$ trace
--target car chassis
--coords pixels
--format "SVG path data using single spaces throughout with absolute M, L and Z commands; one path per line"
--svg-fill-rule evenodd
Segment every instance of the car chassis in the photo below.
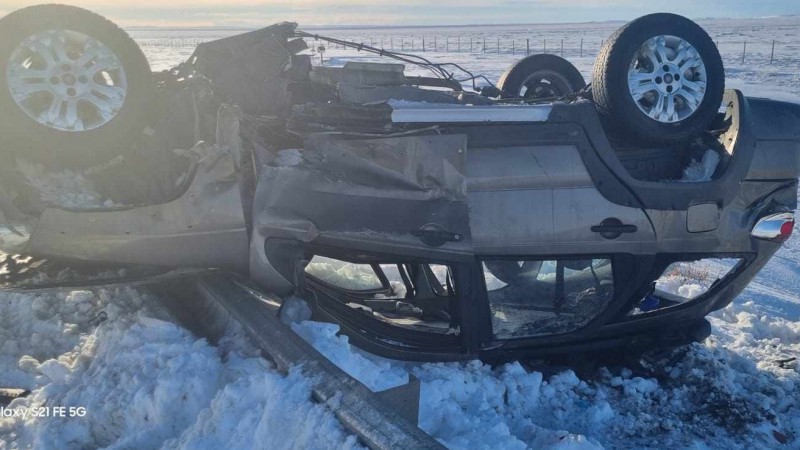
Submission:
M 201 45 L 187 63 L 156 76 L 164 101 L 158 106 L 162 123 L 138 142 L 140 148 L 157 148 L 180 168 L 182 182 L 157 202 L 86 211 L 20 204 L 20 182 L 0 187 L 0 246 L 6 251 L 41 256 L 132 264 L 217 267 L 245 273 L 263 288 L 287 299 L 286 307 L 300 297 L 311 307 L 315 319 L 338 323 L 354 344 L 376 354 L 406 360 L 508 360 L 622 347 L 631 350 L 676 346 L 705 339 L 711 330 L 704 316 L 729 304 L 767 262 L 792 230 L 800 165 L 800 106 L 727 92 L 715 128 L 700 143 L 660 150 L 685 161 L 710 146 L 722 158 L 711 181 L 686 184 L 642 175 L 629 157 L 636 153 L 610 138 L 593 102 L 575 96 L 554 101 L 520 102 L 466 91 L 451 77 L 430 78 L 405 76 L 402 64 L 349 63 L 341 68 L 313 67 L 302 38 L 321 37 L 296 31 L 294 24 L 285 23 Z M 657 280 L 681 270 L 701 270 L 704 292 L 691 295 L 665 291 Z M 418 64 L 421 59 L 325 37 L 335 43 Z M 193 148 L 179 157 L 168 151 L 174 148 Z

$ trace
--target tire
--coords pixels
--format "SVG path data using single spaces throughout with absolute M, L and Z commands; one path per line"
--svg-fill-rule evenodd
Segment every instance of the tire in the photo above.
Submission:
M 586 82 L 576 67 L 566 60 L 558 56 L 550 54 L 534 54 L 522 59 L 510 67 L 501 77 L 497 85 L 505 98 L 523 98 L 527 100 L 539 100 L 559 98 L 581 90 L 586 86 Z
M 147 113 L 155 88 L 148 62 L 136 43 L 121 29 L 101 16 L 76 7 L 61 5 L 40 5 L 21 9 L 0 19 L 0 109 L 5 114 L 0 124 L 0 133 L 6 141 L 0 147 L 0 153 L 15 152 L 25 157 L 53 166 L 85 166 L 105 162 L 128 150 L 147 125 Z M 21 93 L 20 86 L 33 86 L 38 91 Z M 44 78 L 38 78 L 29 70 L 38 70 Z M 27 68 L 21 61 L 33 61 Z M 59 47 L 52 42 L 64 42 Z M 12 95 L 12 86 L 18 88 Z
M 598 111 L 608 132 L 615 138 L 636 145 L 677 145 L 692 139 L 703 133 L 714 119 L 722 102 L 725 80 L 723 63 L 714 42 L 702 28 L 690 20 L 674 14 L 660 13 L 642 17 L 627 24 L 618 30 L 607 40 L 595 62 L 593 70 L 592 95 Z M 634 91 L 639 99 L 634 100 Z M 690 57 L 695 51 L 697 57 Z

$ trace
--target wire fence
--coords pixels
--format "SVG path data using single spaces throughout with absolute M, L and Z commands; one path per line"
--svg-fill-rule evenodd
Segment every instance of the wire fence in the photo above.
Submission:
M 575 38 L 508 38 L 492 36 L 440 36 L 434 35 L 415 37 L 337 37 L 337 38 L 390 51 L 412 53 L 450 53 L 526 55 L 536 53 L 548 53 L 560 55 L 566 58 L 585 57 L 594 57 L 606 41 L 599 39 Z M 778 65 L 800 65 L 800 43 L 771 40 L 750 41 L 746 40 L 714 40 L 725 62 L 737 62 L 742 64 L 753 61 L 763 64 Z M 186 38 L 152 38 L 136 40 L 141 47 L 157 47 L 180 48 L 194 47 L 212 39 Z M 344 46 L 335 45 L 311 39 L 306 40 L 313 54 L 319 51 L 344 50 Z

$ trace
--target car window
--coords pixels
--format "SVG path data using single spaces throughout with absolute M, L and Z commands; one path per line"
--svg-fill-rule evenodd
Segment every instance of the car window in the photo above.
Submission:
M 314 256 L 305 269 L 306 273 L 324 282 L 339 288 L 354 291 L 365 291 L 378 290 L 383 288 L 382 282 L 370 264 L 357 264 L 338 260 L 321 256 Z
M 610 259 L 593 259 L 573 260 L 488 260 L 483 263 L 485 281 L 491 309 L 494 334 L 497 338 L 506 339 L 570 332 L 585 325 L 604 310 L 613 297 L 613 266 Z

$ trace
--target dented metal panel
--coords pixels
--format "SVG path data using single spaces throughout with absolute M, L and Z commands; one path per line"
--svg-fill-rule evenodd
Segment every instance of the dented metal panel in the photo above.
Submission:
M 188 155 L 195 159 L 187 176 L 188 180 L 184 189 L 178 191 L 172 200 L 166 203 L 136 207 L 87 211 L 73 211 L 54 208 L 46 208 L 39 219 L 26 251 L 32 254 L 119 263 L 173 265 L 228 268 L 238 270 L 247 269 L 249 240 L 245 224 L 239 177 L 235 162 L 241 146 L 235 109 L 224 107 L 220 109 L 216 145 L 198 144 Z
M 310 137 L 302 154 L 302 163 L 289 166 L 263 164 L 258 168 L 259 180 L 254 206 L 254 229 L 263 234 L 290 237 L 307 242 L 322 234 L 328 235 L 360 233 L 365 240 L 393 237 L 408 240 L 410 245 L 422 244 L 411 232 L 429 224 L 436 224 L 454 233 L 469 235 L 464 168 L 466 148 L 465 136 L 410 136 L 376 139 L 346 139 L 332 135 L 319 134 Z

